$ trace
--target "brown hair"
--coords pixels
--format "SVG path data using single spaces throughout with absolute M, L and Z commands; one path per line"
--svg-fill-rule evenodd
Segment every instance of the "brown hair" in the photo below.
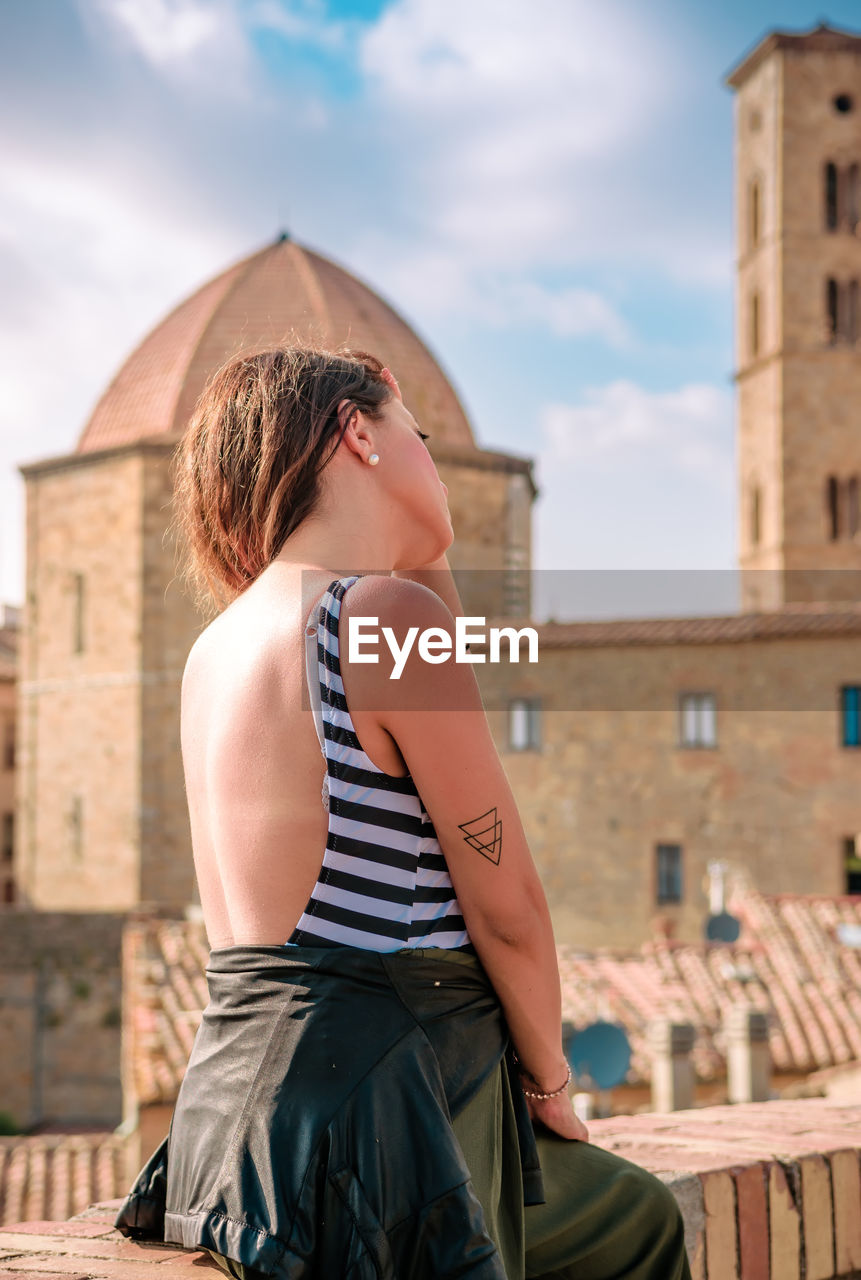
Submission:
M 344 397 L 374 421 L 394 392 L 380 375 L 383 366 L 378 358 L 364 351 L 291 345 L 238 353 L 213 373 L 198 400 L 190 423 L 172 458 L 174 514 L 171 523 L 184 547 L 186 560 L 180 571 L 202 613 L 222 608 L 246 589 L 278 553 L 287 537 L 316 509 L 320 495 L 320 473 L 334 454 L 353 415 L 352 407 L 330 451 L 326 447 L 339 425 L 337 406 Z

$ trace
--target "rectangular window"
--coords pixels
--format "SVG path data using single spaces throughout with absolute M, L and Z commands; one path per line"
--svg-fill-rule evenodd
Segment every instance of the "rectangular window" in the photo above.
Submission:
M 85 584 L 84 574 L 77 572 L 73 574 L 73 588 L 74 632 L 73 636 L 74 652 L 79 653 L 83 652 L 85 643 L 84 632 Z
M 6 719 L 4 726 L 3 753 L 3 766 L 4 770 L 8 771 L 13 769 L 15 765 L 15 722 L 11 719 Z
M 836 230 L 838 223 L 838 172 L 836 166 L 833 162 L 828 162 L 825 167 L 825 225 L 827 230 Z
M 541 743 L 540 728 L 540 698 L 516 698 L 509 702 L 509 750 L 539 750 Z
M 760 299 L 758 293 L 752 293 L 750 301 L 750 353 L 752 357 L 756 357 L 759 353 L 760 347 Z
M 759 545 L 761 538 L 761 490 L 759 486 L 754 486 L 751 492 L 751 506 L 750 510 L 751 518 L 751 541 L 753 545 Z
M 845 336 L 849 342 L 855 343 L 858 336 L 858 281 L 854 279 L 848 282 L 846 305 L 847 313 L 846 319 Z
M 846 747 L 856 747 L 861 746 L 861 736 L 859 736 L 859 694 L 861 694 L 861 686 L 841 686 L 841 695 L 842 745 Z
M 859 167 L 856 162 L 849 166 L 847 177 L 846 208 L 848 230 L 855 232 L 859 219 Z
M 837 280 L 829 277 L 826 281 L 826 329 L 827 341 L 832 344 L 836 342 L 839 331 L 839 293 Z
M 2 816 L 2 831 L 0 831 L 0 861 L 7 864 L 13 860 L 14 848 L 14 812 L 5 812 Z
M 760 237 L 760 190 L 758 180 L 754 179 L 749 185 L 749 218 L 750 248 L 757 247 Z
M 692 692 L 679 694 L 679 742 L 682 747 L 716 747 L 716 705 L 715 694 L 708 692 Z
M 861 839 L 858 835 L 844 836 L 843 847 L 843 870 L 844 892 L 849 895 L 861 895 L 861 843 Z
M 682 847 L 678 844 L 658 843 L 656 847 L 656 900 L 658 904 L 678 903 L 682 901 L 683 888 L 682 883 Z
M 71 853 L 74 862 L 80 862 L 83 854 L 83 797 L 79 794 L 75 794 L 72 798 L 71 806 L 69 812 L 69 826 Z

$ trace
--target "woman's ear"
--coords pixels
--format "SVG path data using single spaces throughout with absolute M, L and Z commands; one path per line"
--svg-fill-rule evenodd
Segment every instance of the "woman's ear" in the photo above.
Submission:
M 340 428 L 344 430 L 348 424 L 351 418 L 355 419 L 360 412 L 354 401 L 346 398 L 338 402 L 337 411 Z
M 367 445 L 370 453 L 374 448 L 374 442 L 372 432 L 372 425 L 353 400 L 345 399 L 339 403 L 338 408 L 339 421 L 342 429 L 342 445 L 348 442 L 351 449 L 361 453 L 356 447 L 357 441 Z M 348 435 L 352 435 L 353 439 L 347 441 Z

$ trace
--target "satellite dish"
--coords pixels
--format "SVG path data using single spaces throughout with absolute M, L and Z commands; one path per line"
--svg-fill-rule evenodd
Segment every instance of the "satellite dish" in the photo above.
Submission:
M 837 934 L 839 942 L 843 945 L 857 948 L 861 947 L 861 924 L 841 922 L 837 926 Z
M 568 1047 L 568 1061 L 576 1077 L 589 1076 L 599 1090 L 607 1090 L 623 1082 L 630 1066 L 631 1052 L 629 1041 L 623 1029 L 617 1025 L 606 1021 L 597 1021 L 574 1035 Z
M 708 917 L 705 929 L 706 940 L 713 941 L 731 943 L 738 939 L 741 929 L 740 922 L 736 917 L 725 911 L 721 911 Z

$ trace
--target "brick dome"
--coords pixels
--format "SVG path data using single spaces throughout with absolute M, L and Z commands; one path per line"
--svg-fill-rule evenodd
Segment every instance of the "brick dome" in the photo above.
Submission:
M 468 420 L 456 394 L 435 358 L 403 318 L 370 288 L 340 266 L 283 235 L 276 242 L 227 269 L 181 303 L 132 352 L 101 397 L 77 443 L 76 452 L 81 453 L 119 446 L 147 437 L 180 435 L 210 374 L 238 349 L 279 342 L 294 328 L 309 343 L 337 346 L 342 343 L 377 354 L 396 374 L 408 409 L 438 443 L 477 449 Z

